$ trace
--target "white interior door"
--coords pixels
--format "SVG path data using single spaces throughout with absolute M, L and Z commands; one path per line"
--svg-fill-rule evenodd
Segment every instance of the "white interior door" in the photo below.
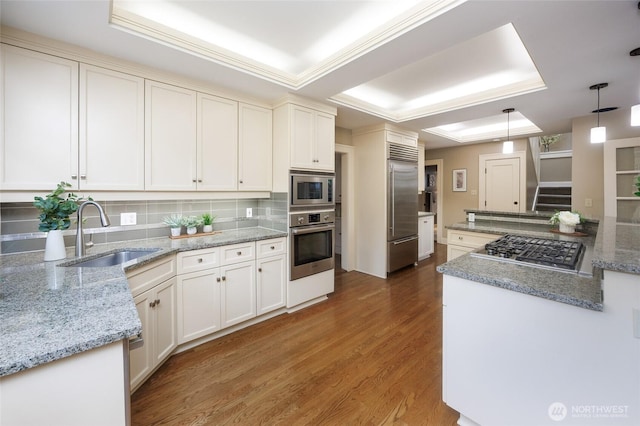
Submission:
M 491 211 L 520 212 L 521 207 L 520 200 L 520 158 L 506 158 L 500 159 L 487 160 L 485 164 L 485 209 Z

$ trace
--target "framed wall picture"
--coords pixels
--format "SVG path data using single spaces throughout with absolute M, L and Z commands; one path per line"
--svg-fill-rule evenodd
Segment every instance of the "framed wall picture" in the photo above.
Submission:
M 466 192 L 467 188 L 467 169 L 453 169 L 453 191 Z

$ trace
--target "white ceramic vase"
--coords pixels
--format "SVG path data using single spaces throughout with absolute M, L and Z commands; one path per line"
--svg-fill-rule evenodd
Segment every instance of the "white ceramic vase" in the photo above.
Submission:
M 213 232 L 213 225 L 203 225 L 203 232 L 205 233 L 209 233 Z
M 559 225 L 559 231 L 563 233 L 571 234 L 575 233 L 575 226 L 573 225 L 568 225 L 561 223 Z
M 47 234 L 44 257 L 44 261 L 53 261 L 62 259 L 66 258 L 66 249 L 63 237 L 61 230 L 49 230 Z
M 171 236 L 175 237 L 180 236 L 181 232 L 181 227 L 177 227 L 175 228 L 170 228 Z
M 187 234 L 189 235 L 193 235 L 197 233 L 197 227 L 187 227 Z

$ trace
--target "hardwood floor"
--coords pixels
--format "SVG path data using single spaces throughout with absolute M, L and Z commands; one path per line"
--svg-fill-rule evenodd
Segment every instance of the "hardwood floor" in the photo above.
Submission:
M 436 253 L 415 267 L 404 268 L 385 280 L 356 272 L 337 272 L 335 283 L 336 290 L 326 301 L 292 314 L 285 314 L 171 357 L 132 397 L 132 425 L 219 425 L 224 424 L 265 425 L 454 425 L 459 415 L 441 401 L 442 277 L 434 268 L 446 260 L 446 246 L 436 244 Z

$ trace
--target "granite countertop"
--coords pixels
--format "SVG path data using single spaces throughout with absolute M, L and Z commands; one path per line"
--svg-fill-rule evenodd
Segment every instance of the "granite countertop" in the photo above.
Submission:
M 224 231 L 216 235 L 181 239 L 160 238 L 99 245 L 90 250 L 91 254 L 81 259 L 89 259 L 124 248 L 131 249 L 154 248 L 160 249 L 149 255 L 113 267 L 84 268 L 57 266 L 75 263 L 72 259 L 50 262 L 42 262 L 42 252 L 0 255 L 0 334 L 4 338 L 0 350 L 0 377 L 4 376 L 140 334 L 142 329 L 125 273 L 164 257 L 179 252 L 287 236 L 286 232 L 262 228 L 247 228 L 236 230 Z M 72 256 L 73 249 L 68 249 L 68 255 Z
M 593 269 L 593 277 L 564 272 L 541 269 L 529 266 L 502 262 L 465 255 L 438 266 L 439 272 L 491 285 L 589 309 L 603 311 L 603 303 L 601 270 L 611 270 L 640 275 L 640 225 L 617 223 L 615 218 L 605 218 L 599 222 L 596 235 L 589 235 L 585 237 L 573 237 L 550 232 L 551 225 L 522 222 L 507 222 L 500 220 L 487 220 L 472 222 L 460 222 L 446 228 L 473 232 L 492 233 L 497 235 L 514 234 L 556 239 L 574 239 L 585 244 L 586 250 L 583 260 L 583 271 L 590 264 Z M 541 216 L 535 214 L 519 215 L 524 218 L 536 218 Z
M 600 274 L 592 268 L 594 272 L 591 277 L 574 273 L 542 269 L 525 264 L 521 265 L 467 255 L 463 255 L 437 267 L 439 272 L 490 285 L 580 307 L 599 311 L 603 310 Z M 447 229 L 486 233 L 500 235 L 513 234 L 543 238 L 573 240 L 582 242 L 587 247 L 583 259 L 583 269 L 590 270 L 589 265 L 592 261 L 594 242 L 594 236 L 576 237 L 550 232 L 553 227 L 547 224 L 523 222 L 508 222 L 500 220 L 477 220 L 473 222 L 462 222 L 447 226 Z M 523 217 L 532 217 L 530 214 Z

